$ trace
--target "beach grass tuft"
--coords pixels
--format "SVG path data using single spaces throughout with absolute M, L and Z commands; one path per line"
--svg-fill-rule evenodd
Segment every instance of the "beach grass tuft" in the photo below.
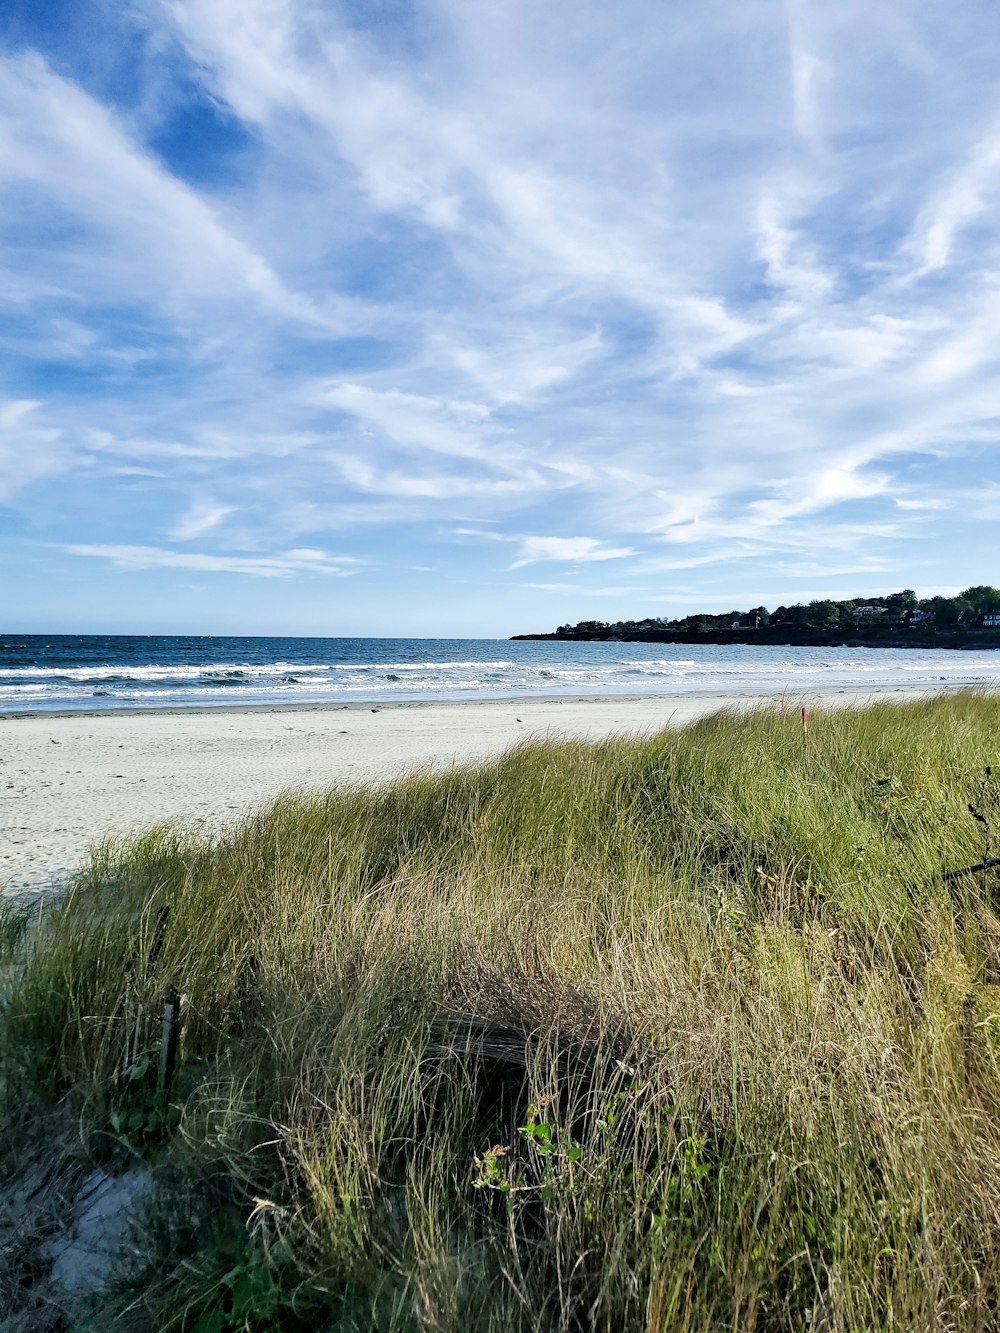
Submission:
M 1000 1326 L 1000 883 L 997 869 L 946 877 L 983 859 L 1000 825 L 1000 696 L 959 693 L 924 701 L 813 713 L 807 743 L 796 706 L 726 713 L 645 739 L 527 744 L 488 764 L 316 797 L 287 795 L 214 840 L 166 828 L 97 849 L 90 867 L 33 929 L 13 918 L 0 929 L 0 1100 L 8 1129 L 0 1167 L 11 1179 L 45 1147 L 71 1171 L 147 1172 L 153 1182 L 132 1263 L 112 1271 L 72 1326 L 219 1333 L 244 1329 L 470 1333 L 691 1330 L 990 1330 Z M 161 1058 L 164 997 L 179 997 L 181 1036 L 165 1076 Z

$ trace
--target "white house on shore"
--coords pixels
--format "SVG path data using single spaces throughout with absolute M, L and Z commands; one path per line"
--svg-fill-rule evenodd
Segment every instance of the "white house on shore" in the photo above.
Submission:
M 983 626 L 989 628 L 1000 628 L 1000 612 L 992 612 L 984 615 L 983 620 Z

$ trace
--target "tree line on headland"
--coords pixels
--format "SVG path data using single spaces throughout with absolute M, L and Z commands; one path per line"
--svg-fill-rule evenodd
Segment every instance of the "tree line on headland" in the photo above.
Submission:
M 674 619 L 657 617 L 609 622 L 589 620 L 559 626 L 554 633 L 516 635 L 516 639 L 598 639 L 619 638 L 670 641 L 703 638 L 706 642 L 825 643 L 840 641 L 895 643 L 918 646 L 936 642 L 961 640 L 976 643 L 1000 641 L 1000 588 L 977 584 L 952 597 L 938 596 L 919 598 L 911 588 L 883 596 L 815 600 L 770 608 L 762 605 L 718 614 L 700 612 Z

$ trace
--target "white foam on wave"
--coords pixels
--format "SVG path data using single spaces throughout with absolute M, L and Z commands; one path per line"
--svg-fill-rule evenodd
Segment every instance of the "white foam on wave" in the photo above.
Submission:
M 201 677 L 215 675 L 260 675 L 264 676 L 294 673 L 325 673 L 328 669 L 326 664 L 309 664 L 279 662 L 267 664 L 221 663 L 170 665 L 139 665 L 112 663 L 74 667 L 9 667 L 0 671 L 1 680 L 36 678 L 86 681 L 116 679 L 154 680 L 161 679 L 196 680 Z
M 483 660 L 479 661 L 403 663 L 347 663 L 331 664 L 328 669 L 334 671 L 396 672 L 401 671 L 442 671 L 480 669 L 503 669 L 516 667 L 514 662 L 501 660 Z
M 232 677 L 243 676 L 264 678 L 289 674 L 302 675 L 326 675 L 331 672 L 350 672 L 359 673 L 485 670 L 514 669 L 515 663 L 509 660 L 478 660 L 454 662 L 435 662 L 305 663 L 285 662 L 263 663 L 225 662 L 175 665 L 106 663 L 97 665 L 54 667 L 31 666 L 9 667 L 0 671 L 0 681 L 15 683 L 20 680 L 106 681 L 110 679 L 125 680 L 195 680 L 213 676 Z
M 662 659 L 623 659 L 622 665 L 645 667 L 657 666 L 676 667 L 698 665 L 694 659 L 676 659 L 664 658 Z
M 497 646 L 497 657 L 435 661 L 414 644 L 413 660 L 308 662 L 284 660 L 252 663 L 237 661 L 152 663 L 90 662 L 64 666 L 48 665 L 0 668 L 0 708 L 124 708 L 137 705 L 253 703 L 336 700 L 501 697 L 513 695 L 652 694 L 699 690 L 766 691 L 920 683 L 957 685 L 1000 681 L 1000 652 L 959 653 L 954 650 L 835 649 L 787 649 L 730 645 L 697 647 L 695 657 L 635 656 L 642 646 L 587 643 L 577 645 L 533 643 Z

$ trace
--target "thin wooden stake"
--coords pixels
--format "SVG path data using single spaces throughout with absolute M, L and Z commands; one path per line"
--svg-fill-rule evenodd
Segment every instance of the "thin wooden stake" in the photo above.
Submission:
M 165 938 L 166 927 L 170 912 L 170 905 L 164 905 L 159 911 L 147 960 L 147 972 L 151 972 L 155 965 L 162 950 Z
M 164 1098 L 168 1095 L 176 1063 L 181 1020 L 181 997 L 175 988 L 171 988 L 164 997 L 163 1021 L 157 1085 L 160 1093 Z

